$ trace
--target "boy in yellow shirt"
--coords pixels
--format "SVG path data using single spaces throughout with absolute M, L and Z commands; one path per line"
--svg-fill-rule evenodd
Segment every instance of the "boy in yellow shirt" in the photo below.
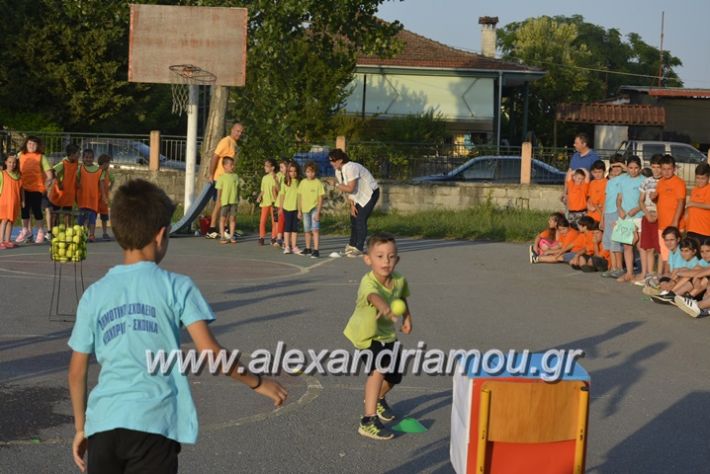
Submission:
M 305 171 L 306 179 L 300 181 L 298 189 L 299 209 L 299 220 L 303 221 L 305 244 L 303 255 L 310 255 L 311 259 L 320 257 L 319 250 L 319 228 L 320 214 L 325 193 L 322 182 L 317 177 L 317 166 L 314 162 L 310 161 L 305 164 Z M 311 251 L 311 233 L 313 238 L 313 248 Z
M 220 206 L 220 230 L 222 234 L 220 241 L 221 244 L 228 244 L 231 236 L 231 243 L 236 243 L 236 216 L 238 200 L 238 176 L 234 171 L 234 159 L 230 157 L 225 157 L 222 161 L 224 172 L 217 180 L 215 187 L 219 192 L 220 200 L 217 204 Z M 227 218 L 229 221 L 229 234 L 223 232 Z
M 363 436 L 378 440 L 392 439 L 395 435 L 382 425 L 382 421 L 389 422 L 395 418 L 385 399 L 386 394 L 402 380 L 399 351 L 394 349 L 397 339 L 394 323 L 396 318 L 390 305 L 397 299 L 405 300 L 410 294 L 406 279 L 394 271 L 399 259 L 395 238 L 391 233 L 376 233 L 368 239 L 364 261 L 372 269 L 361 280 L 357 296 L 356 307 L 345 328 L 344 334 L 356 348 L 372 354 L 370 371 L 365 387 L 365 402 L 364 413 L 357 432 Z M 406 335 L 412 332 L 412 316 L 407 305 L 402 317 L 401 331 Z M 395 354 L 381 356 L 381 367 L 390 367 L 392 357 L 395 357 L 394 371 L 378 370 L 374 364 L 379 354 L 387 349 Z

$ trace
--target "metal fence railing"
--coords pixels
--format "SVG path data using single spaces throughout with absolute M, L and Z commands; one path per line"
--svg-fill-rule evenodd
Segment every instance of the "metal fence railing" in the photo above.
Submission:
M 68 144 L 76 144 L 81 149 L 93 149 L 96 158 L 104 153 L 112 156 L 113 164 L 125 167 L 136 167 L 140 168 L 148 166 L 150 153 L 150 135 L 63 132 L 11 131 L 5 131 L 1 139 L 3 157 L 9 152 L 19 150 L 27 136 L 36 136 L 43 142 L 45 154 L 51 161 L 56 162 L 62 159 L 65 155 L 65 149 Z M 166 135 L 160 135 L 160 162 L 162 168 L 185 170 L 186 142 L 185 137 Z M 198 138 L 197 146 L 199 151 L 202 138 Z M 198 164 L 200 158 L 198 153 Z

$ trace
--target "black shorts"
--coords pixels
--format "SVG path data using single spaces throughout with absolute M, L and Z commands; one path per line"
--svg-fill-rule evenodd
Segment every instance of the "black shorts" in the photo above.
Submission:
M 100 220 L 104 222 L 107 222 L 109 219 L 109 214 L 100 214 Z
M 181 444 L 161 435 L 119 428 L 113 430 L 97 433 L 88 438 L 87 463 L 89 474 L 142 473 L 172 474 L 178 472 L 178 455 L 181 449 Z
M 284 210 L 284 232 L 298 232 L 298 211 L 295 210 L 293 211 Z
M 370 374 L 378 369 L 376 362 L 379 354 L 386 349 L 393 351 L 395 346 L 396 341 L 388 343 L 384 343 L 377 341 L 372 341 L 371 345 L 368 349 L 362 350 L 363 353 L 370 352 L 372 353 L 372 362 Z M 400 348 L 395 354 L 395 362 L 392 371 L 380 371 L 384 374 L 384 378 L 389 384 L 394 385 L 401 383 L 403 376 L 402 372 L 400 371 L 401 355 L 401 345 Z M 381 365 L 384 368 L 390 365 L 392 358 L 391 354 L 386 353 L 382 356 Z
M 605 258 L 597 256 L 592 256 L 592 262 L 594 267 L 596 271 L 602 272 L 606 272 L 608 269 L 608 262 Z
M 29 219 L 31 211 L 35 220 L 43 220 L 43 199 L 45 199 L 42 192 L 29 191 L 25 191 L 25 204 L 21 210 L 21 215 L 22 219 Z

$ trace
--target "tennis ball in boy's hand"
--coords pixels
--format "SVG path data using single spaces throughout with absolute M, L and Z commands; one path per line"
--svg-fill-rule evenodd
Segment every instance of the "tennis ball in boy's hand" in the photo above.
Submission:
M 404 315 L 407 309 L 406 304 L 402 299 L 396 299 L 391 302 L 390 307 L 393 314 L 397 316 L 400 316 Z

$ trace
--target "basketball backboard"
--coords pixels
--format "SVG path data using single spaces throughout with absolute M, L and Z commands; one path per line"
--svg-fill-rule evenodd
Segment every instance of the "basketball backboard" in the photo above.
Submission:
M 192 64 L 217 76 L 214 84 L 226 86 L 241 86 L 245 85 L 246 63 L 247 14 L 246 8 L 175 6 L 130 4 L 130 17 L 128 82 L 163 83 L 176 83 L 176 77 L 170 69 L 171 65 Z

